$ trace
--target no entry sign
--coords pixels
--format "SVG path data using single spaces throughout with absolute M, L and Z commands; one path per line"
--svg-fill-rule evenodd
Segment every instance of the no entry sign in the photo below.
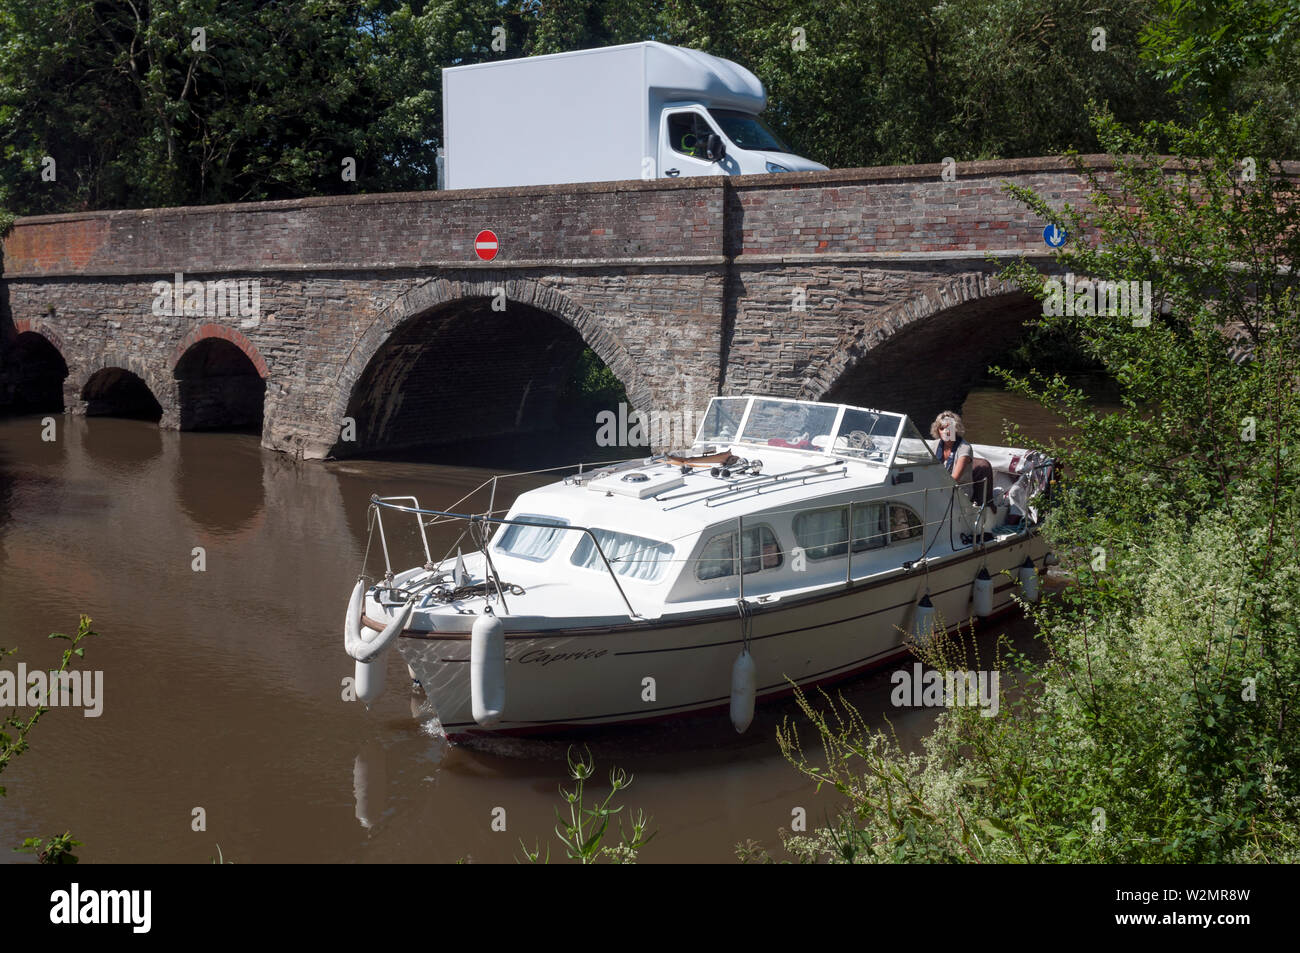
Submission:
M 475 253 L 481 260 L 490 261 L 496 257 L 499 247 L 497 235 L 492 230 L 484 229 L 478 233 L 475 239 Z

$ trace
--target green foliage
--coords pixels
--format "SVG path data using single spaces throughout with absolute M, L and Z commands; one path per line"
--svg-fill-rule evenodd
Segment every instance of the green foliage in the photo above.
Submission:
M 81 846 L 82 842 L 73 839 L 68 831 L 59 835 L 53 835 L 47 841 L 36 837 L 26 839 L 21 847 L 15 848 L 16 852 L 36 854 L 40 864 L 76 864 L 80 860 L 71 852 L 74 847 Z
M 1133 607 L 1091 618 L 1046 605 L 1038 614 L 1052 654 L 1040 664 L 1003 649 L 994 667 L 1019 671 L 1026 694 L 1003 704 L 998 717 L 982 718 L 977 707 L 945 710 L 921 753 L 905 754 L 892 736 L 870 729 L 849 706 L 825 699 L 820 708 L 800 694 L 798 703 L 825 751 L 806 755 L 793 722 L 778 736 L 783 752 L 806 776 L 843 794 L 847 806 L 827 826 L 806 835 L 783 834 L 784 847 L 802 862 L 1122 863 L 1295 862 L 1300 859 L 1300 785 L 1295 774 L 1299 749 L 1292 711 L 1300 675 L 1294 592 L 1300 577 L 1296 532 L 1287 532 L 1288 556 L 1268 581 L 1251 580 L 1234 530 L 1210 513 L 1185 537 L 1168 525 L 1158 526 Z M 1251 625 L 1251 604 L 1260 598 L 1290 607 L 1289 623 L 1274 628 Z M 953 640 L 940 639 L 925 660 L 944 670 L 965 667 Z M 767 853 L 746 844 L 742 859 L 771 860 Z M 1252 543 L 1265 545 L 1262 528 Z
M 723 21 L 683 19 L 689 25 L 670 40 L 738 60 L 762 78 L 771 96 L 768 116 L 795 150 L 835 168 L 939 161 L 947 155 L 962 160 L 1051 154 L 1072 146 L 1090 152 L 1097 144 L 1086 119 L 1089 99 L 1108 101 L 1119 115 L 1132 118 L 1173 115 L 1177 104 L 1140 60 L 1136 31 L 1152 5 L 1144 0 L 1113 3 L 1103 12 L 1079 0 L 960 0 L 938 3 L 927 0 L 877 0 L 867 3 L 822 3 L 812 0 L 772 3 L 744 2 L 726 5 Z M 1090 29 L 1103 24 L 1108 30 L 1106 51 L 1093 51 Z M 795 49 L 794 28 L 803 29 L 807 48 Z
M 49 709 L 43 705 L 34 709 L 31 715 L 25 718 L 15 714 L 6 714 L 0 722 L 0 774 L 4 771 L 12 760 L 28 749 L 27 736 Z M 77 863 L 77 857 L 71 853 L 72 848 L 81 845 L 66 832 L 60 835 L 53 835 L 46 841 L 39 838 L 28 838 L 14 851 L 38 854 L 40 863 Z M 96 634 L 91 628 L 91 618 L 81 615 L 77 633 L 72 636 L 61 633 L 53 633 L 48 638 L 64 640 L 71 644 L 63 651 L 56 673 L 66 672 L 73 657 L 84 657 L 83 641 Z M 0 658 L 13 655 L 14 649 L 0 649 Z M 5 788 L 0 785 L 0 797 L 6 794 Z
M 310 3 L 268 4 L 255 0 L 176 0 L 129 5 L 59 0 L 34 5 L 22 0 L 0 0 L 0 141 L 0 201 L 26 214 L 77 209 L 213 203 L 359 191 L 389 191 L 431 186 L 440 121 L 440 66 L 486 58 L 490 35 L 479 26 L 492 20 L 495 5 L 486 0 L 406 4 L 377 0 L 316 0 Z M 41 181 L 41 160 L 47 155 L 56 159 L 56 181 Z M 342 159 L 356 158 L 357 182 L 342 181 Z M 194 50 L 193 28 L 206 29 L 206 50 Z
M 1006 375 L 1008 385 L 1061 414 L 1069 428 L 1045 449 L 1066 462 L 1070 489 L 1051 505 L 1045 531 L 1073 577 L 1061 596 L 1031 610 L 1049 659 L 1038 664 L 1001 648 L 995 667 L 1022 674 L 1024 692 L 988 719 L 976 707 L 945 710 L 921 752 L 909 754 L 842 704 L 799 702 L 824 751 L 806 755 L 792 723 L 778 736 L 784 753 L 803 773 L 840 791 L 847 807 L 820 831 L 783 838 L 786 848 L 803 861 L 1084 862 L 1295 862 L 1300 859 L 1300 735 L 1295 720 L 1300 681 L 1300 460 L 1293 448 L 1300 425 L 1300 186 L 1268 157 L 1255 119 L 1236 117 L 1184 127 L 1161 122 L 1133 134 L 1105 114 L 1096 123 L 1114 166 L 1106 175 L 1081 168 L 1093 184 L 1089 208 L 1057 207 L 1029 191 L 1012 189 L 1030 208 L 1071 233 L 1052 273 L 1151 283 L 1157 304 L 1149 317 L 1089 311 L 1044 315 L 1041 326 L 1070 339 L 1117 384 L 1121 410 L 1103 413 L 1058 375 Z M 945 635 L 920 655 L 939 669 L 965 668 L 965 646 Z M 1022 263 L 1003 275 L 1045 299 L 1044 276 Z M 1173 144 L 1174 159 L 1156 156 L 1156 142 Z M 764 859 L 763 853 L 746 844 L 742 857 Z M 1013 429 L 1013 442 L 1037 445 Z
M 1090 409 L 1085 395 L 1056 376 L 1006 375 L 1007 385 L 1058 410 L 1082 438 L 1048 449 L 1069 462 L 1073 492 L 1053 518 L 1052 535 L 1062 546 L 1107 546 L 1117 582 L 1127 579 L 1123 554 L 1148 543 L 1152 518 L 1163 513 L 1185 528 L 1202 512 L 1221 509 L 1232 525 L 1276 524 L 1300 473 L 1288 447 L 1300 423 L 1300 399 L 1291 383 L 1300 378 L 1300 274 L 1300 185 L 1260 152 L 1252 124 L 1244 120 L 1189 129 L 1155 123 L 1140 135 L 1126 132 L 1109 116 L 1097 124 L 1115 160 L 1112 176 L 1104 181 L 1094 169 L 1083 172 L 1093 183 L 1093 208 L 1056 210 L 1024 189 L 1011 190 L 1046 219 L 1058 221 L 1075 237 L 1059 254 L 1055 272 L 1128 281 L 1149 281 L 1157 303 L 1146 328 L 1127 317 L 1083 314 L 1043 316 L 1041 325 L 1069 335 L 1118 384 L 1125 411 L 1116 415 Z M 1043 296 L 1042 277 L 1022 264 L 1005 272 L 1028 292 Z M 1172 143 L 1179 158 L 1163 160 L 1153 153 L 1156 139 Z M 1253 181 L 1242 178 L 1246 156 L 1258 171 Z
M 569 376 L 561 401 L 563 405 L 578 404 L 585 408 L 595 407 L 602 408 L 614 407 L 628 399 L 622 383 L 590 348 L 584 348 Z
M 49 711 L 48 707 L 41 706 L 34 709 L 31 715 L 25 718 L 16 714 L 6 714 L 0 722 L 0 774 L 8 767 L 9 762 L 28 749 L 26 737 L 44 715 Z M 80 617 L 78 630 L 75 636 L 69 636 L 62 633 L 51 634 L 48 638 L 65 640 L 71 643 L 63 652 L 60 664 L 54 672 L 66 672 L 73 656 L 81 657 L 85 654 L 81 642 L 96 634 L 90 629 L 91 620 L 85 615 Z M 15 649 L 0 649 L 0 658 L 12 655 Z M 0 796 L 5 795 L 5 788 L 0 785 Z
M 588 749 L 585 757 L 575 760 L 571 746 L 566 755 L 570 775 L 575 787 L 570 791 L 561 786 L 560 793 L 568 808 L 567 818 L 557 809 L 556 835 L 564 846 L 567 857 L 582 864 L 596 863 L 602 859 L 621 864 L 635 863 L 638 850 L 656 835 L 645 833 L 651 820 L 638 810 L 629 820 L 630 830 L 625 830 L 620 818 L 618 843 L 608 845 L 604 843 L 611 819 L 622 811 L 622 806 L 611 807 L 615 794 L 631 785 L 633 778 L 620 769 L 612 769 L 610 773 L 610 790 L 603 800 L 594 800 L 590 806 L 585 802 L 585 783 L 594 775 L 594 761 Z M 526 860 L 532 863 L 549 862 L 549 847 L 543 859 L 541 846 L 535 844 L 532 851 L 520 840 Z
M 1226 106 L 1234 85 L 1245 73 L 1285 57 L 1300 35 L 1300 6 L 1275 0 L 1162 0 L 1142 32 L 1145 57 L 1158 65 L 1157 77 L 1169 81 L 1173 91 L 1192 91 L 1211 106 Z

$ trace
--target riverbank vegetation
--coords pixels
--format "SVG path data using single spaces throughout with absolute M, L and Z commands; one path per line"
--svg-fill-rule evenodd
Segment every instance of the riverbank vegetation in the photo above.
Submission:
M 0 775 L 8 767 L 11 761 L 29 749 L 28 737 L 42 717 L 50 710 L 48 706 L 38 705 L 28 714 L 6 713 L 0 721 Z M 76 864 L 79 858 L 72 851 L 82 843 L 73 838 L 69 831 L 46 838 L 29 837 L 14 851 L 35 854 L 41 864 Z M 52 633 L 49 638 L 67 641 L 69 645 L 63 650 L 59 667 L 50 671 L 55 675 L 68 671 L 73 657 L 84 657 L 83 641 L 96 634 L 91 628 L 91 619 L 83 614 L 80 618 L 77 633 L 71 636 L 61 633 Z M 0 658 L 14 655 L 14 649 L 0 649 Z M 0 786 L 0 798 L 6 794 L 5 786 Z M 56 685 L 55 679 L 51 678 L 49 684 Z
M 572 791 L 560 786 L 559 793 L 568 810 L 556 809 L 555 834 L 563 846 L 567 858 L 584 865 L 605 862 L 620 864 L 636 863 L 638 851 L 656 835 L 647 831 L 652 820 L 638 810 L 628 816 L 629 827 L 625 830 L 621 816 L 623 805 L 614 805 L 615 796 L 630 786 L 634 778 L 618 767 L 610 771 L 610 789 L 604 798 L 593 797 L 586 787 L 588 781 L 594 777 L 594 759 L 589 749 L 584 748 L 584 754 L 576 757 L 571 745 L 566 754 L 569 776 L 574 785 Z M 521 840 L 523 859 L 530 863 L 550 863 L 550 848 L 535 842 L 531 849 Z M 614 833 L 609 823 L 617 818 L 619 834 L 606 843 L 606 837 Z
M 1058 374 L 1005 375 L 1008 386 L 1063 414 L 1072 435 L 1042 448 L 1067 464 L 1068 490 L 1051 505 L 1045 529 L 1074 580 L 1059 598 L 1032 609 L 1048 658 L 1037 663 L 1000 647 L 994 668 L 1018 670 L 1022 692 L 989 719 L 977 708 L 947 709 L 921 752 L 906 754 L 889 734 L 869 729 L 856 714 L 831 698 L 800 698 L 818 746 L 807 744 L 808 727 L 788 721 L 778 736 L 783 752 L 802 773 L 843 793 L 845 810 L 814 834 L 783 836 L 784 846 L 799 860 L 1011 862 L 1299 862 L 1300 854 L 1300 456 L 1300 188 L 1294 162 L 1286 170 L 1269 158 L 1256 116 L 1211 115 L 1193 127 L 1161 122 L 1133 132 L 1101 113 L 1096 131 L 1115 162 L 1113 179 L 1093 178 L 1092 209 L 1056 209 L 1031 191 L 1015 190 L 1026 204 L 1072 236 L 1053 270 L 1115 281 L 1152 283 L 1156 304 L 1151 314 L 1081 313 L 1044 316 L 1043 326 L 1068 336 L 1118 384 L 1123 408 L 1100 413 Z M 958 629 L 920 652 L 935 667 L 966 669 L 966 634 Z M 1021 263 L 1004 275 L 1045 299 L 1044 275 Z M 767 856 L 751 843 L 741 856 Z

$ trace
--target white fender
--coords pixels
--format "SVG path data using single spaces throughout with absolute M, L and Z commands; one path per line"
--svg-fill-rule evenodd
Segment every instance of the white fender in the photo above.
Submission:
M 349 606 L 345 627 L 345 647 L 349 655 L 359 662 L 367 663 L 373 661 L 385 651 L 396 639 L 407 625 L 415 605 L 415 596 L 407 601 L 403 608 L 379 634 L 374 634 L 372 629 L 362 633 L 360 622 L 360 611 L 364 590 L 364 583 L 359 581 L 354 589 Z
M 1027 555 L 1025 561 L 1021 566 L 1018 571 L 1023 597 L 1027 602 L 1034 603 L 1038 601 L 1039 595 L 1039 579 L 1037 570 L 1031 558 Z
M 993 582 L 985 566 L 981 568 L 974 582 L 972 600 L 975 614 L 982 618 L 990 615 L 992 610 Z
M 365 584 L 359 577 L 350 596 L 345 621 L 345 647 L 349 655 L 353 655 L 352 644 L 361 639 L 361 617 L 364 600 Z
M 738 733 L 744 733 L 752 722 L 755 708 L 756 686 L 756 666 L 748 650 L 742 650 L 733 664 L 731 683 L 730 718 Z
M 929 643 L 933 635 L 935 610 L 927 592 L 915 606 L 912 629 L 912 635 L 917 642 L 923 646 Z
M 378 635 L 371 630 L 362 633 L 360 620 L 365 588 L 363 581 L 358 579 L 351 596 L 345 622 L 345 649 L 356 661 L 354 672 L 354 686 L 358 699 L 368 706 L 381 695 L 385 685 L 385 664 L 382 655 L 405 628 L 414 608 L 415 598 L 409 599 L 401 611 Z
M 358 699 L 368 706 L 380 696 L 384 690 L 386 679 L 386 662 L 381 658 L 375 661 L 369 662 L 356 661 L 354 668 L 354 687 Z
M 504 712 L 505 700 L 505 631 L 503 622 L 494 615 L 484 614 L 479 616 L 473 625 L 471 633 L 471 656 L 470 673 L 472 712 L 475 722 L 484 727 L 491 727 L 499 722 Z

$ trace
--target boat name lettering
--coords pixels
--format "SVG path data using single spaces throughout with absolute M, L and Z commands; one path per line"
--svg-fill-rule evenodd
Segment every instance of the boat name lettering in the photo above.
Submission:
M 608 650 L 584 650 L 572 652 L 559 652 L 553 653 L 535 649 L 523 653 L 517 660 L 520 664 L 539 663 L 544 667 L 554 662 L 572 660 L 584 660 L 600 658 L 608 654 Z

